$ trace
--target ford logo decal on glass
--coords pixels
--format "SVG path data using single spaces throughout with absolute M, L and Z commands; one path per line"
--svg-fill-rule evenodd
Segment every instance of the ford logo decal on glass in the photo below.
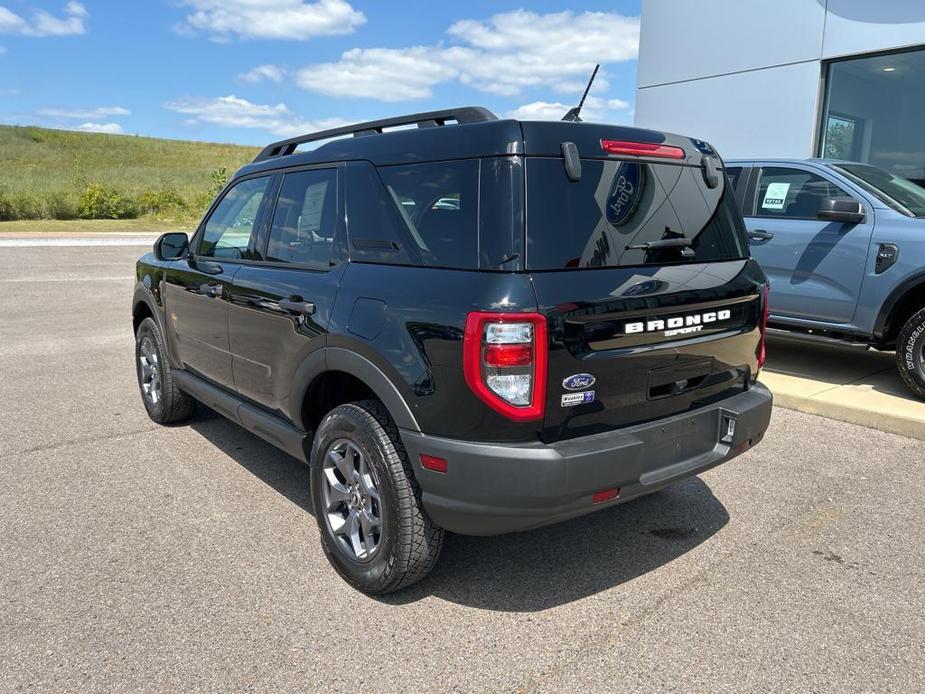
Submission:
M 586 373 L 581 373 L 569 376 L 563 380 L 562 385 L 564 389 L 572 391 L 582 390 L 588 388 L 594 384 L 596 380 L 593 375 Z
M 642 164 L 635 162 L 621 162 L 613 177 L 613 182 L 607 199 L 606 216 L 609 223 L 616 227 L 623 225 L 631 218 L 638 206 L 642 193 L 644 182 L 644 168 Z

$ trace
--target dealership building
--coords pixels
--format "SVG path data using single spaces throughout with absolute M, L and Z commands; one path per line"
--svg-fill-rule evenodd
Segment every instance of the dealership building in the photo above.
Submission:
M 636 100 L 635 125 L 687 134 L 713 143 L 725 158 L 826 156 L 868 162 L 925 185 L 925 0 L 775 0 L 771 3 L 748 0 L 643 0 Z

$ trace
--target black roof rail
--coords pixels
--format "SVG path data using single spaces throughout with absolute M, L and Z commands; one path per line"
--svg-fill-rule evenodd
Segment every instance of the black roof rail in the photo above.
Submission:
M 419 128 L 441 126 L 448 121 L 454 121 L 459 124 L 483 122 L 497 120 L 497 116 L 483 107 L 462 107 L 451 109 L 413 114 L 350 125 L 303 135 L 273 143 L 265 147 L 254 159 L 254 163 L 279 156 L 291 155 L 299 145 L 315 141 L 323 140 L 345 135 L 352 135 L 356 137 L 382 133 L 385 128 L 416 124 Z

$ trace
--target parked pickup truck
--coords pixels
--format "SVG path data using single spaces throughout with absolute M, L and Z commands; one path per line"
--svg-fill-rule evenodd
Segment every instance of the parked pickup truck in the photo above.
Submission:
M 809 339 L 846 342 L 882 350 L 895 350 L 899 373 L 912 392 L 925 400 L 925 190 L 912 182 L 868 164 L 822 159 L 798 160 L 728 160 L 726 170 L 744 214 L 752 254 L 770 278 L 770 328 Z
M 192 236 L 167 234 L 138 263 L 133 306 L 138 384 L 149 416 L 162 424 L 187 418 L 197 400 L 310 465 L 311 495 L 325 553 L 341 576 L 364 591 L 383 594 L 426 576 L 439 556 L 444 530 L 481 536 L 530 529 L 619 504 L 730 460 L 759 442 L 768 428 L 772 396 L 757 380 L 765 355 L 766 277 L 748 254 L 745 229 L 716 152 L 704 142 L 653 131 L 591 123 L 500 120 L 483 108 L 469 107 L 365 123 L 273 143 L 232 178 Z

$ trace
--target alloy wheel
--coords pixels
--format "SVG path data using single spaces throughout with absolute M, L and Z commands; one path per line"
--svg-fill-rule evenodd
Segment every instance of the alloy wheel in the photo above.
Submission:
M 149 336 L 145 336 L 141 342 L 138 358 L 139 362 L 141 387 L 145 398 L 152 405 L 157 405 L 161 396 L 161 375 L 157 350 L 153 339 Z
M 375 471 L 359 447 L 347 439 L 338 439 L 329 448 L 323 459 L 322 476 L 322 497 L 325 508 L 318 510 L 324 514 L 327 525 L 339 549 L 351 559 L 364 563 L 372 560 L 378 552 L 382 538 L 382 503 Z

